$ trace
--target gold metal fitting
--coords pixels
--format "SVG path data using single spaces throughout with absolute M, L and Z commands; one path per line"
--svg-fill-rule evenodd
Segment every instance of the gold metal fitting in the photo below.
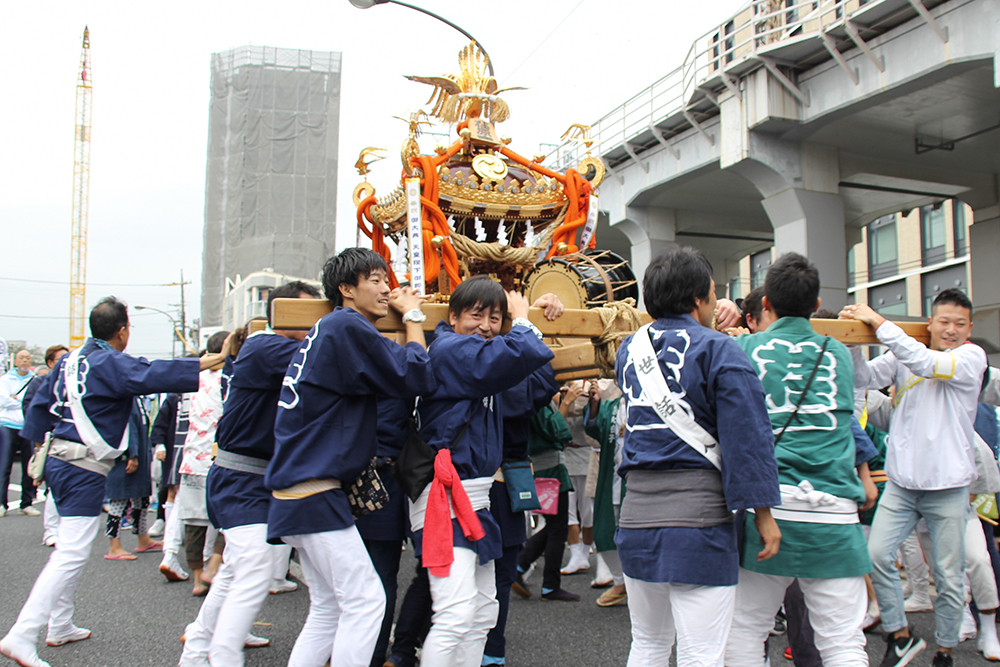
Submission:
M 546 157 L 545 154 L 540 153 L 536 153 L 533 157 L 533 161 L 536 163 L 542 163 Z
M 472 131 L 467 127 L 459 131 L 459 135 L 463 140 L 468 141 L 472 135 Z
M 445 240 L 444 236 L 436 235 L 431 239 L 431 243 L 434 248 L 438 249 L 444 244 Z
M 442 155 L 446 153 L 447 152 L 447 148 L 445 145 L 441 144 L 437 144 L 434 148 L 435 153 Z
M 561 255 L 566 253 L 568 250 L 568 245 L 564 242 L 559 242 L 556 247 L 557 253 Z
M 512 141 L 512 138 L 508 135 L 502 135 L 500 139 L 501 143 L 505 145 L 509 145 Z

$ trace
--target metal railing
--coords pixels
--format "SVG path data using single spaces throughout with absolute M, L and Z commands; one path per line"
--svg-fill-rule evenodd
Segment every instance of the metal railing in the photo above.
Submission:
M 754 60 L 759 61 L 775 48 L 804 39 L 819 37 L 833 26 L 848 21 L 862 11 L 867 11 L 891 0 L 753 0 L 726 21 L 696 39 L 691 46 L 681 65 L 592 124 L 591 136 L 595 141 L 596 152 L 605 155 L 668 119 L 677 118 L 679 125 L 687 121 L 687 130 L 692 125 L 684 118 L 691 105 L 702 97 L 712 99 L 716 91 L 726 89 L 726 72 Z M 560 170 L 576 165 L 587 152 L 579 142 L 565 142 L 549 153 L 550 163 Z M 714 104 L 708 115 L 718 114 Z

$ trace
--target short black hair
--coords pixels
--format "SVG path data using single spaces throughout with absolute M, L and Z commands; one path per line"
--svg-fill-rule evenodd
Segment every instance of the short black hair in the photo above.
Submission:
M 954 288 L 950 288 L 942 291 L 936 296 L 932 303 L 931 314 L 935 312 L 939 304 L 949 304 L 968 309 L 970 319 L 972 318 L 973 310 L 973 306 L 971 301 L 965 293 L 958 289 Z
M 468 310 L 491 309 L 498 309 L 505 319 L 508 315 L 506 294 L 502 286 L 497 282 L 485 275 L 478 275 L 464 281 L 456 287 L 449 300 L 449 313 L 458 316 Z
M 270 291 L 268 297 L 266 310 L 268 326 L 272 326 L 271 317 L 273 300 L 277 298 L 299 298 L 302 294 L 306 294 L 315 299 L 319 299 L 321 295 L 318 289 L 312 285 L 301 281 L 290 281 Z
M 359 281 L 362 277 L 366 278 L 373 272 L 379 270 L 388 273 L 388 267 L 382 256 L 370 249 L 354 247 L 345 249 L 337 255 L 328 259 L 323 268 L 322 277 L 323 289 L 326 297 L 333 306 L 342 306 L 343 302 L 339 287 L 342 283 L 357 286 Z
M 127 304 L 113 296 L 107 296 L 100 300 L 92 310 L 89 317 L 89 326 L 93 337 L 102 340 L 107 341 L 114 337 L 121 329 L 129 324 Z
M 653 318 L 660 318 L 668 313 L 685 314 L 691 313 L 696 307 L 696 299 L 707 300 L 711 289 L 713 272 L 712 263 L 698 250 L 689 246 L 682 247 L 674 245 L 665 249 L 658 254 L 647 267 L 643 280 L 643 297 L 647 311 Z
M 208 353 L 216 354 L 222 351 L 224 342 L 231 332 L 223 330 L 212 335 L 208 340 L 206 344 L 206 349 Z
M 745 322 L 748 315 L 753 318 L 755 322 L 760 320 L 763 309 L 762 299 L 764 295 L 764 289 L 762 286 L 752 289 L 742 301 L 741 310 Z
M 805 257 L 799 254 L 790 252 L 783 255 L 769 268 L 765 278 L 764 291 L 777 317 L 798 317 L 809 318 L 816 308 L 820 287 L 820 279 L 816 267 Z

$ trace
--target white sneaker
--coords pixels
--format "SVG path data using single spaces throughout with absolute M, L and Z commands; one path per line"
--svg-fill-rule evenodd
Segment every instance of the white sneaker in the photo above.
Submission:
M 182 567 L 174 554 L 166 553 L 159 567 L 159 571 L 165 576 L 168 581 L 172 582 L 189 580 L 190 575 Z
M 43 536 L 43 545 L 49 547 L 54 547 L 56 544 L 56 536 L 54 535 Z
M 0 507 L 0 518 L 4 517 L 7 515 L 7 511 L 8 511 L 6 507 Z
M 36 509 L 32 506 L 27 507 L 18 509 L 18 514 L 28 516 L 40 516 L 41 512 Z
M 21 667 L 51 667 L 51 665 L 40 658 L 34 645 L 21 641 L 17 638 L 8 635 L 0 641 L 0 655 L 11 659 L 18 663 Z
M 909 598 L 905 600 L 904 605 L 905 612 L 913 613 L 924 612 L 930 612 L 934 610 L 929 594 L 925 593 L 915 593 Z
M 69 633 L 58 635 L 48 634 L 46 638 L 46 644 L 51 647 L 61 646 L 68 643 L 86 640 L 92 636 L 91 630 L 74 626 Z
M 148 531 L 148 536 L 154 538 L 158 538 L 163 536 L 165 528 L 165 524 L 164 520 L 160 519 L 156 519 Z
M 296 591 L 299 586 L 294 582 L 286 579 L 274 580 L 268 592 L 272 595 Z
M 270 639 L 254 635 L 248 633 L 246 638 L 244 648 L 258 648 L 265 647 L 270 645 Z
M 964 641 L 976 638 L 977 636 L 977 627 L 975 619 L 968 605 L 966 605 L 964 609 L 960 633 L 960 641 Z

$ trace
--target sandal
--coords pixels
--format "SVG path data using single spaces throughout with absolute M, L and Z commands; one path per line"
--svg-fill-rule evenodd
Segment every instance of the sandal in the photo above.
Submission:
M 138 553 L 142 553 L 154 551 L 162 551 L 163 543 L 159 541 L 155 541 L 144 547 L 138 547 L 133 550 Z
M 626 601 L 628 596 L 627 593 L 618 594 L 614 594 L 609 591 L 605 591 L 598 599 L 596 603 L 598 606 L 605 607 L 610 607 L 618 605 Z
M 108 560 L 119 561 L 132 561 L 138 559 L 134 554 L 126 552 L 121 554 L 111 555 L 104 555 L 104 558 Z

